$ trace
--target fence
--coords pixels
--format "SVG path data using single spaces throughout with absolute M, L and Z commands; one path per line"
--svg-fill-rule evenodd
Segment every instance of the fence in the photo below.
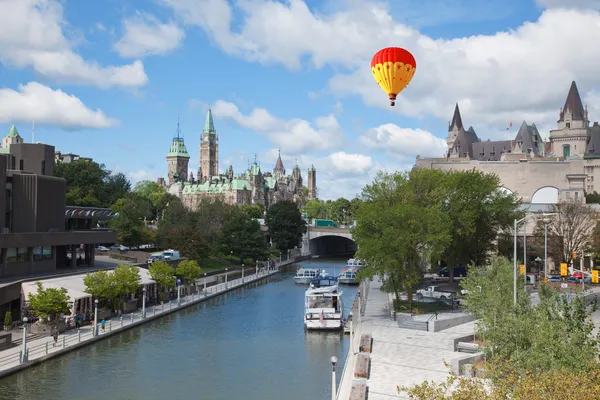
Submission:
M 264 268 L 253 274 L 207 287 L 201 291 L 140 310 L 107 321 L 104 331 L 97 324 L 98 336 L 141 324 L 143 320 L 153 319 L 199 302 L 205 299 L 261 279 L 278 271 L 278 265 L 274 268 Z M 37 339 L 30 345 L 26 343 L 0 352 L 0 377 L 2 372 L 20 365 L 64 350 L 95 338 L 92 326 L 63 333 L 56 342 L 50 337 Z M 20 332 L 22 333 L 22 326 Z

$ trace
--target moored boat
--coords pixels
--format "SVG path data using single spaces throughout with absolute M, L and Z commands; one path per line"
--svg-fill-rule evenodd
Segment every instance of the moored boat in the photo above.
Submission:
M 294 278 L 295 282 L 298 284 L 307 284 L 321 275 L 321 270 L 319 269 L 305 268 L 300 268 L 297 272 Z
M 339 291 L 337 279 L 333 277 L 322 277 L 311 281 L 309 289 L 306 290 L 305 295 L 304 326 L 308 330 L 338 330 L 343 329 L 344 325 L 342 292 Z
M 359 282 L 357 276 L 359 269 L 357 268 L 344 268 L 346 269 L 342 269 L 342 270 L 338 276 L 338 281 L 340 284 L 355 285 L 359 284 Z
M 348 260 L 347 263 L 346 267 L 349 268 L 357 268 L 359 269 L 363 267 L 363 266 L 360 260 L 352 258 Z

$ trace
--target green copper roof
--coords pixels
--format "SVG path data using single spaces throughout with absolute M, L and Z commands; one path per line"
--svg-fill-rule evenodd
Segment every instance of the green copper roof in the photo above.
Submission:
M 231 190 L 237 191 L 244 190 L 251 190 L 251 185 L 249 181 L 237 178 L 232 180 L 231 185 L 227 179 L 219 179 L 219 177 L 213 177 L 212 182 L 205 182 L 201 184 L 195 184 L 185 183 L 183 190 L 183 194 L 197 194 L 201 193 L 216 194 L 224 194 Z
M 212 113 L 211 109 L 209 108 L 206 119 L 203 131 L 203 133 L 214 134 L 212 135 L 216 134 L 216 133 L 213 120 Z
M 8 133 L 5 137 L 14 138 L 18 137 L 20 136 L 15 126 L 13 124 Z
M 250 170 L 251 174 L 255 176 L 259 174 L 260 172 L 260 168 L 256 162 L 255 161 L 252 165 Z
M 166 157 L 173 157 L 190 158 L 189 154 L 184 143 L 184 142 L 183 138 L 174 138 L 169 152 Z
M 312 166 L 308 169 L 311 171 L 315 171 L 316 170 L 314 166 L 315 165 L 310 165 Z

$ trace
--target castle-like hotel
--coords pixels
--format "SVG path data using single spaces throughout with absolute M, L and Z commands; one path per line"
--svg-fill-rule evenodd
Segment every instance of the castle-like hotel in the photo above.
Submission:
M 596 191 L 595 182 L 600 182 L 600 127 L 597 121 L 590 127 L 587 108 L 583 106 L 576 84 L 572 83 L 563 107 L 560 111 L 556 129 L 550 131 L 549 140 L 544 142 L 534 124 L 529 125 L 524 120 L 513 140 L 491 141 L 481 141 L 472 126 L 465 130 L 457 103 L 449 128 L 447 140 L 448 150 L 444 157 L 422 159 L 417 155 L 416 167 L 449 170 L 469 170 L 474 168 L 481 171 L 498 175 L 504 188 L 518 195 L 524 203 L 556 203 L 562 200 L 576 200 L 585 202 L 585 194 Z
M 172 142 L 170 150 L 166 157 L 168 166 L 168 179 L 165 183 L 164 178 L 159 178 L 158 183 L 168 188 L 170 193 L 179 197 L 186 208 L 193 210 L 197 209 L 202 198 L 218 198 L 228 204 L 258 204 L 268 206 L 282 200 L 289 200 L 300 204 L 306 200 L 315 199 L 317 195 L 316 176 L 316 169 L 312 165 L 308 171 L 308 196 L 303 195 L 303 180 L 300 168 L 296 162 L 291 175 L 287 175 L 280 154 L 277 160 L 273 172 L 263 172 L 255 159 L 248 169 L 235 176 L 231 164 L 225 173 L 219 173 L 218 148 L 218 136 L 215 128 L 211 110 L 209 108 L 201 138 L 200 149 L 200 161 L 196 180 L 191 170 L 188 177 L 188 165 L 190 157 L 178 128 L 177 133 Z

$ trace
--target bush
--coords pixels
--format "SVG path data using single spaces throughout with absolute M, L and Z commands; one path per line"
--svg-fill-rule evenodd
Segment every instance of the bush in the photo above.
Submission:
M 7 311 L 5 314 L 4 321 L 4 326 L 8 326 L 7 327 L 12 325 L 12 315 L 11 311 Z
M 247 258 L 243 260 L 244 267 L 245 266 L 255 266 L 255 264 L 256 264 L 254 260 L 250 258 Z
M 238 265 L 239 263 L 239 257 L 234 256 L 230 255 L 221 255 L 218 257 L 225 261 L 229 262 L 235 265 Z

